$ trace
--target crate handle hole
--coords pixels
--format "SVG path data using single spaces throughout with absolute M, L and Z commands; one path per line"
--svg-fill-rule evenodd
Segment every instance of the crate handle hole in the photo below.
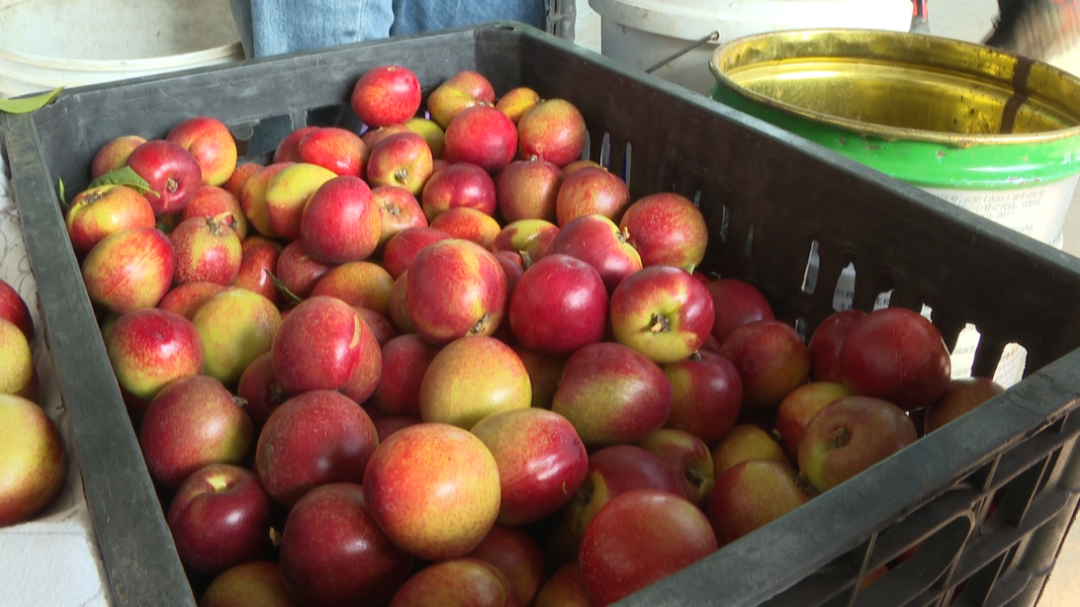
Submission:
M 731 215 L 729 207 L 726 205 L 721 205 L 721 213 L 722 217 L 721 221 L 720 234 L 721 241 L 725 243 L 727 242 Z
M 599 164 L 605 169 L 609 169 L 610 165 L 610 157 L 611 147 L 610 134 L 605 131 L 601 143 Z
M 975 526 L 974 514 L 970 511 L 963 511 L 937 531 L 914 546 L 912 551 L 902 563 L 890 570 L 888 574 L 873 583 L 858 593 L 855 604 L 903 604 L 940 583 L 958 558 Z
M 317 126 L 321 127 L 332 126 L 336 126 L 343 107 L 339 104 L 330 105 L 312 108 L 307 111 L 305 122 L 307 126 Z
M 254 133 L 254 129 L 258 121 L 253 121 L 230 125 L 228 129 L 233 139 L 237 149 L 237 158 L 245 158 L 248 154 L 248 144 Z
M 261 161 L 264 154 L 272 154 L 286 135 L 292 130 L 292 118 L 287 114 L 263 118 L 251 126 L 251 134 L 247 140 L 243 155 L 238 148 L 238 161 L 250 160 Z

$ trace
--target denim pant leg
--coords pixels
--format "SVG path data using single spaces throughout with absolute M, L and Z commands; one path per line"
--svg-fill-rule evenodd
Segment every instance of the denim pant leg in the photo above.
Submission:
M 246 59 L 254 57 L 252 33 L 250 0 L 230 0 L 230 6 L 243 48 Z
M 410 35 L 456 27 L 462 27 L 497 20 L 517 21 L 542 29 L 546 28 L 546 17 L 545 0 L 393 0 L 394 20 L 391 35 Z
M 394 19 L 391 0 L 229 0 L 247 57 L 264 57 L 388 37 Z

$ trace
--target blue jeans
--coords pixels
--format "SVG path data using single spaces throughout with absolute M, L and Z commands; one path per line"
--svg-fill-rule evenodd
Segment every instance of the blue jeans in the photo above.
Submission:
M 462 27 L 495 20 L 521 22 L 542 29 L 546 28 L 545 0 L 393 0 L 394 23 L 390 31 L 391 35 L 409 35 L 457 27 Z
M 519 21 L 542 29 L 546 26 L 545 0 L 229 0 L 247 57 L 263 57 L 402 35 L 408 35 L 499 20 Z

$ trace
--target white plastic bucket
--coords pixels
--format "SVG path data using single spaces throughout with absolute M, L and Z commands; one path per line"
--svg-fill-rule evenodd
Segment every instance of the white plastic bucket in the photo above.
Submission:
M 710 57 L 717 44 L 752 34 L 783 30 L 814 28 L 852 28 L 909 31 L 913 6 L 909 0 L 590 0 L 589 4 L 601 17 L 601 54 L 644 70 L 716 31 L 721 35 L 717 42 L 705 44 L 656 70 L 654 74 L 705 95 L 716 85 L 708 66 Z
M 243 60 L 243 51 L 228 0 L 0 0 L 0 97 L 11 97 L 61 87 L 80 86 Z

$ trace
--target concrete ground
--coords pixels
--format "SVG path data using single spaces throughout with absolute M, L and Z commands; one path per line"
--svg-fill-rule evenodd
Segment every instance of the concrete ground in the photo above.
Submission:
M 929 5 L 929 17 L 931 34 L 973 42 L 982 42 L 992 29 L 992 20 L 998 12 L 997 0 L 950 0 L 940 1 L 930 0 Z M 1067 536 L 1054 570 L 1039 602 L 1039 607 L 1072 607 L 1080 604 L 1080 530 Z M 600 34 L 600 17 L 591 9 L 586 0 L 577 0 L 576 43 L 601 53 Z M 1070 254 L 1080 256 L 1080 189 L 1078 187 L 1065 222 L 1064 233 L 1064 250 Z

